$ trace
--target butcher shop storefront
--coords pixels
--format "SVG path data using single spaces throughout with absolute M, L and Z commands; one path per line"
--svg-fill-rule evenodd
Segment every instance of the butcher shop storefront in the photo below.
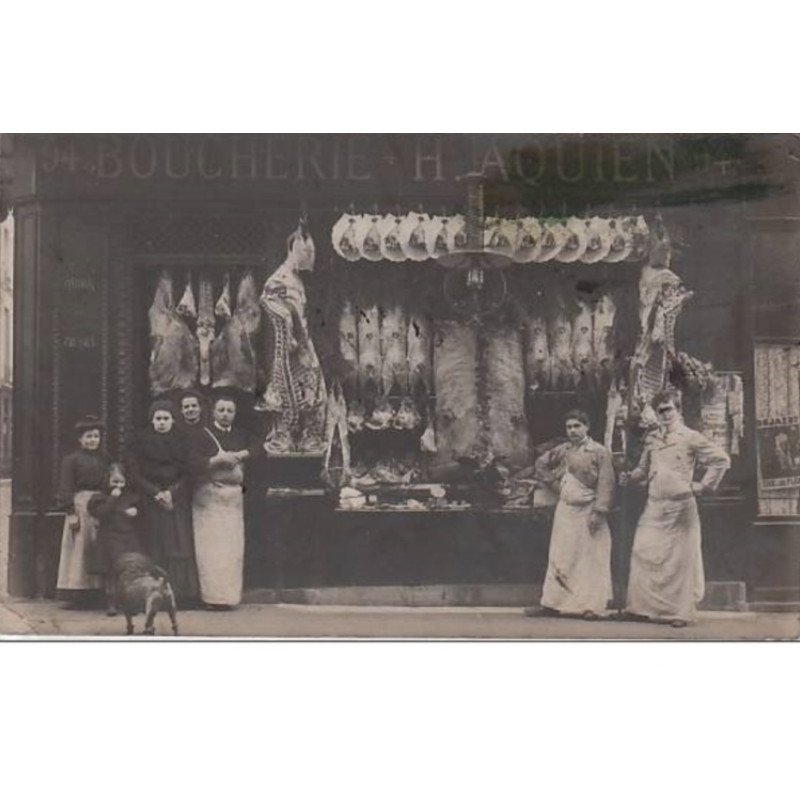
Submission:
M 718 494 L 700 502 L 710 601 L 726 607 L 797 600 L 800 447 L 795 252 L 797 185 L 781 136 L 342 135 L 16 135 L 3 138 L 3 161 L 13 180 L 3 189 L 15 212 L 15 436 L 9 587 L 15 595 L 52 596 L 63 517 L 54 509 L 60 459 L 72 445 L 72 423 L 84 413 L 98 414 L 106 423 L 108 453 L 123 458 L 134 431 L 145 424 L 149 401 L 195 387 L 209 400 L 223 392 L 236 395 L 240 422 L 260 445 L 247 478 L 245 580 L 254 597 L 290 598 L 295 590 L 331 588 L 405 587 L 407 602 L 532 602 L 545 574 L 553 501 L 533 480 L 533 460 L 564 438 L 563 413 L 576 407 L 590 414 L 592 436 L 611 450 L 618 471 L 635 465 L 650 418 L 649 399 L 667 384 L 681 389 L 686 422 L 724 446 L 733 463 Z M 615 595 L 623 597 L 631 539 L 644 497 L 626 488 L 611 515 Z

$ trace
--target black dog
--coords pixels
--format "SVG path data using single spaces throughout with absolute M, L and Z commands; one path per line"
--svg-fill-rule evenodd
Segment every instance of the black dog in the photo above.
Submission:
M 159 611 L 166 611 L 169 615 L 174 636 L 178 634 L 175 597 L 166 572 L 155 564 L 145 555 L 135 552 L 128 552 L 118 555 L 114 560 L 114 590 L 117 607 L 124 613 L 127 625 L 126 635 L 134 634 L 133 617 L 141 613 L 146 614 L 144 633 L 148 635 L 155 635 L 154 619 Z

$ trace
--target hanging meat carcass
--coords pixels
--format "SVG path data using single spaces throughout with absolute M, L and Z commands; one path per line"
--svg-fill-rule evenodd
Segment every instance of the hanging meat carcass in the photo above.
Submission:
M 387 308 L 383 315 L 380 328 L 382 363 L 382 381 L 383 391 L 388 395 L 398 396 L 406 392 L 408 385 L 409 370 L 408 353 L 408 323 L 406 315 L 402 307 L 395 302 Z
M 615 351 L 614 346 L 614 326 L 616 314 L 616 305 L 611 293 L 606 292 L 599 299 L 594 309 L 593 322 L 593 343 L 594 359 L 601 378 L 607 381 L 614 372 Z
M 555 258 L 568 241 L 569 237 L 569 232 L 564 224 L 557 220 L 545 220 L 543 224 L 543 233 L 532 255 L 532 260 L 536 262 L 545 262 Z
M 586 385 L 594 380 L 595 368 L 593 344 L 593 321 L 591 304 L 587 299 L 579 297 L 575 300 L 579 310 L 572 323 L 571 349 L 573 365 L 579 374 L 578 380 Z
M 552 390 L 557 391 L 573 390 L 577 384 L 578 374 L 573 363 L 572 356 L 572 325 L 567 304 L 562 294 L 558 293 L 550 313 L 548 321 L 548 339 L 550 346 L 550 378 L 549 383 Z
M 374 216 L 369 219 L 369 224 L 361 248 L 362 253 L 364 258 L 371 261 L 380 261 L 383 257 L 381 244 L 382 238 L 379 227 L 380 217 Z
M 605 258 L 606 262 L 615 263 L 628 259 L 633 247 L 633 238 L 632 231 L 623 218 L 615 218 L 609 220 L 609 228 L 611 239 L 609 251 Z
M 173 390 L 189 388 L 196 383 L 199 364 L 199 346 L 197 340 L 174 305 L 172 279 L 166 272 L 162 272 L 157 285 L 153 302 L 149 311 L 149 317 L 152 349 L 149 370 L 149 378 L 151 393 L 157 395 Z
M 197 309 L 192 284 L 192 274 L 190 269 L 187 276 L 184 292 L 177 306 L 177 313 L 188 319 L 195 319 L 197 316 Z
M 588 244 L 587 226 L 584 220 L 574 217 L 570 217 L 566 223 L 566 227 L 568 235 L 567 239 L 563 247 L 558 253 L 556 258 L 559 262 L 568 263 L 575 262 L 583 256 Z
M 256 362 L 255 335 L 260 325 L 261 315 L 255 282 L 251 273 L 247 272 L 240 281 L 237 293 L 236 306 L 231 319 L 224 326 L 219 335 L 211 344 L 211 361 L 214 387 L 234 387 L 250 392 L 255 390 L 256 380 Z
M 422 394 L 429 397 L 433 394 L 432 339 L 431 323 L 427 315 L 413 312 L 409 315 L 407 336 L 408 380 L 408 390 L 412 397 L 416 397 Z
M 533 260 L 537 245 L 542 235 L 542 227 L 535 218 L 527 217 L 517 220 L 517 229 L 514 244 L 513 259 L 519 263 L 527 263 Z
M 232 318 L 230 283 L 230 273 L 226 272 L 224 282 L 223 289 L 215 305 L 214 312 L 216 316 L 222 320 L 228 320 Z
M 542 302 L 536 302 L 526 321 L 526 337 L 525 362 L 528 386 L 528 391 L 533 394 L 538 391 L 544 391 L 549 387 L 551 370 L 550 353 L 544 307 Z
M 380 312 L 377 304 L 359 309 L 358 326 L 358 367 L 359 393 L 362 401 L 367 408 L 373 408 L 379 397 L 383 395 L 380 343 Z
M 286 259 L 276 271 L 267 279 L 259 302 L 268 315 L 274 334 L 274 345 L 272 369 L 267 389 L 257 408 L 268 408 L 278 398 L 280 412 L 273 429 L 267 437 L 264 446 L 268 453 L 297 452 L 322 452 L 327 394 L 319 360 L 308 330 L 305 289 L 298 273 L 304 265 L 309 250 L 306 233 L 301 224 L 289 240 L 289 251 Z
M 479 431 L 478 396 L 476 381 L 476 372 L 478 345 L 476 327 L 446 320 L 438 323 L 434 334 L 433 365 L 436 394 L 435 423 L 438 460 L 443 463 L 454 462 L 461 458 L 475 455 Z
M 484 246 L 488 250 L 510 256 L 513 254 L 517 231 L 516 221 L 499 218 L 486 219 L 486 228 L 484 236 Z
M 401 226 L 403 222 L 403 217 L 395 216 L 397 217 L 387 217 L 384 222 L 381 243 L 383 259 L 395 262 L 400 262 L 405 261 L 406 256 L 401 243 L 401 237 L 402 235 Z
M 509 467 L 520 468 L 529 464 L 529 431 L 524 409 L 525 403 L 525 383 L 522 332 L 517 325 L 508 324 L 489 331 L 484 344 L 486 349 L 481 362 L 485 364 L 485 390 L 487 398 L 486 419 L 481 421 L 487 430 L 489 447 L 488 458 L 501 458 Z M 480 373 L 476 379 L 482 380 Z
M 332 244 L 336 253 L 348 261 L 356 261 L 362 258 L 360 232 L 362 218 L 358 215 L 348 214 L 342 216 L 332 228 Z
M 430 225 L 430 217 L 423 213 L 409 213 L 400 225 L 400 242 L 407 259 L 414 261 L 423 261 L 429 258 L 427 239 Z
M 343 306 L 339 322 L 339 349 L 342 361 L 341 378 L 343 391 L 348 402 L 352 402 L 358 395 L 358 375 L 359 371 L 358 352 L 358 313 L 353 303 L 348 298 Z
M 603 260 L 610 251 L 612 240 L 612 235 L 608 220 L 598 217 L 594 217 L 587 221 L 587 234 L 588 240 L 585 250 L 581 256 L 580 260 L 585 263 L 595 263 Z
M 197 336 L 199 343 L 200 371 L 200 384 L 207 387 L 211 380 L 210 348 L 215 336 L 215 308 L 213 294 L 213 282 L 207 277 L 202 277 L 199 284 L 197 328 Z

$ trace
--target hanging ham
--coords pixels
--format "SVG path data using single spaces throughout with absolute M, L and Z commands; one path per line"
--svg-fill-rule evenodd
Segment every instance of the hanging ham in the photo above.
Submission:
M 252 274 L 248 271 L 241 280 L 238 289 L 235 309 L 231 318 L 225 325 L 219 335 L 211 344 L 211 361 L 215 387 L 235 387 L 248 392 L 254 391 L 256 382 L 256 369 L 255 334 L 260 326 L 261 312 L 258 302 L 256 286 Z
M 182 317 L 174 306 L 172 280 L 165 271 L 160 277 L 149 313 L 151 339 L 152 347 L 149 374 L 151 393 L 157 395 L 173 390 L 189 388 L 196 383 L 199 363 L 199 346 L 197 340 Z

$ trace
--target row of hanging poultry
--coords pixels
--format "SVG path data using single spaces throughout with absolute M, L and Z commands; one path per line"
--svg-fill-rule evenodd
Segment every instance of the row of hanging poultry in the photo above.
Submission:
M 174 276 L 165 269 L 159 276 L 148 314 L 152 346 L 149 368 L 150 389 L 154 395 L 195 386 L 235 387 L 248 391 L 255 390 L 257 363 L 254 336 L 260 325 L 261 315 L 258 290 L 252 273 L 246 271 L 240 278 L 234 296 L 231 273 L 226 273 L 221 289 L 215 293 L 215 280 L 203 273 L 197 283 L 197 297 L 195 293 L 191 269 L 186 273 L 182 295 L 176 305 Z
M 483 249 L 505 255 L 518 263 L 555 261 L 563 263 L 580 262 L 584 263 L 640 261 L 648 255 L 650 230 L 643 216 L 577 218 L 539 218 L 527 216 L 510 219 L 488 216 L 483 223 L 482 243 Z M 462 215 L 438 216 L 412 212 L 404 215 L 370 215 L 344 214 L 333 226 L 331 234 L 333 250 L 345 260 L 352 262 L 363 260 L 398 262 L 434 259 L 475 245 L 468 234 L 466 218 Z M 481 247 L 481 232 L 476 246 Z

